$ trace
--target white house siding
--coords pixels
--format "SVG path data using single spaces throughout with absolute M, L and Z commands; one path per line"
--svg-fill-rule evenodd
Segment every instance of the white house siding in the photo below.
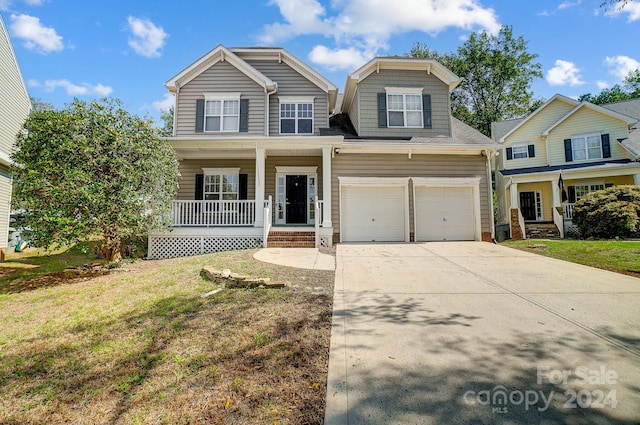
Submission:
M 491 232 L 490 213 L 487 179 L 486 158 L 479 155 L 475 156 L 467 155 L 412 155 L 412 160 L 406 155 L 370 154 L 355 154 L 343 152 L 334 157 L 332 164 L 332 220 L 334 229 L 339 229 L 340 223 L 339 191 L 340 189 L 338 177 L 480 177 L 480 203 L 482 232 Z M 409 194 L 409 203 L 410 229 L 414 229 L 413 204 L 413 195 L 410 187 Z
M 241 99 L 249 99 L 248 132 L 239 135 L 264 135 L 265 119 L 265 97 L 264 88 L 258 84 L 228 62 L 218 62 L 186 84 L 181 87 L 176 99 L 176 136 L 189 136 L 206 134 L 213 135 L 221 133 L 196 133 L 196 101 L 204 98 L 204 93 L 241 93 Z
M 605 134 L 609 134 L 610 138 L 611 156 L 610 160 L 630 158 L 629 152 L 622 147 L 617 141 L 618 138 L 628 137 L 627 125 L 624 121 L 610 117 L 587 108 L 582 108 L 551 131 L 549 135 L 550 151 L 550 165 L 559 165 L 566 164 L 564 146 L 564 139 L 568 139 L 575 135 L 592 133 Z
M 278 96 L 310 96 L 314 97 L 314 133 L 319 135 L 319 128 L 324 127 L 329 127 L 328 119 L 329 115 L 328 106 L 328 94 L 313 83 L 283 62 L 278 63 L 277 59 L 269 60 L 246 59 L 245 61 L 273 81 L 277 82 L 278 86 L 277 92 L 270 97 L 269 116 L 270 125 L 269 132 L 270 136 L 276 136 L 280 134 L 279 121 L 279 103 Z
M 352 103 L 351 109 L 359 108 L 358 124 L 357 128 L 359 136 L 426 137 L 451 134 L 450 111 L 450 104 L 448 86 L 435 76 L 427 74 L 426 71 L 381 70 L 368 76 L 358 84 L 358 91 L 359 101 Z M 428 129 L 406 128 L 378 128 L 378 117 L 377 94 L 385 92 L 385 87 L 423 87 L 423 94 L 431 94 L 432 128 Z M 350 115 L 353 111 L 347 111 Z
M 8 239 L 8 227 L 12 189 L 12 183 L 11 176 L 8 169 L 5 167 L 0 166 L 0 248 L 6 248 Z

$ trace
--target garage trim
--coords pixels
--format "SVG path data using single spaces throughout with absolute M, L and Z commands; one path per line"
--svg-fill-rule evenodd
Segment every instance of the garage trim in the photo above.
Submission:
M 449 177 L 445 178 L 431 177 L 412 177 L 413 189 L 413 205 L 415 234 L 418 235 L 418 223 L 416 207 L 416 187 L 420 186 L 435 187 L 472 187 L 475 218 L 475 229 L 474 236 L 476 241 L 481 241 L 482 237 L 480 199 L 480 183 L 481 177 Z
M 342 188 L 346 186 L 373 187 L 401 187 L 403 188 L 405 212 L 404 223 L 405 242 L 410 242 L 409 215 L 409 177 L 360 177 L 338 176 L 339 186 L 340 212 L 340 241 L 341 243 L 344 234 L 343 229 L 344 216 L 343 211 L 343 204 Z

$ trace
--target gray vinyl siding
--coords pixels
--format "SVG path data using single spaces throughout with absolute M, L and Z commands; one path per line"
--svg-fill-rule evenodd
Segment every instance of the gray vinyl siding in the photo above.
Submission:
M 360 135 L 360 115 L 359 110 L 360 96 L 359 91 L 356 91 L 353 102 L 352 110 L 349 113 L 349 117 L 355 129 L 357 134 Z M 377 112 L 377 104 L 376 106 L 376 114 Z
M 248 77 L 232 65 L 225 61 L 217 63 L 180 88 L 176 101 L 176 136 L 181 136 L 226 134 L 224 133 L 195 133 L 196 109 L 196 101 L 204 98 L 204 93 L 241 93 L 241 99 L 249 99 L 248 133 L 239 133 L 241 135 L 245 134 L 264 135 L 265 119 L 265 96 L 264 88 Z M 238 135 L 238 133 L 226 133 L 227 134 Z
M 248 178 L 247 199 L 255 199 L 255 160 L 251 159 L 239 159 L 235 160 L 229 159 L 220 160 L 212 159 L 199 159 L 195 160 L 184 160 L 180 162 L 180 170 L 181 178 L 179 182 L 179 189 L 177 197 L 178 200 L 195 200 L 195 174 L 203 174 L 203 168 L 240 168 L 239 174 L 248 174 Z
M 0 18 L 0 150 L 8 155 L 12 153 L 12 148 L 15 142 L 15 138 L 25 121 L 30 111 L 31 107 L 30 99 L 23 83 L 22 77 L 14 54 L 10 40 L 1 17 Z
M 8 169 L 5 167 L 0 166 L 0 248 L 6 248 L 8 239 L 8 228 L 7 228 L 9 221 L 10 207 L 12 191 L 12 181 Z
M 380 70 L 380 72 L 371 74 L 358 84 L 358 92 L 359 102 L 353 103 L 352 108 L 359 108 L 358 135 L 362 137 L 372 136 L 421 137 L 428 137 L 441 135 L 450 136 L 451 132 L 450 113 L 450 103 L 448 86 L 439 79 L 422 71 Z M 385 93 L 385 87 L 423 87 L 423 94 L 431 94 L 432 120 L 432 129 L 408 128 L 378 128 L 377 93 Z M 350 117 L 353 111 L 349 111 Z
M 248 60 L 245 61 L 255 68 L 273 81 L 277 82 L 278 86 L 277 92 L 270 97 L 269 112 L 269 133 L 272 137 L 280 135 L 279 120 L 279 101 L 278 96 L 314 96 L 314 134 L 319 135 L 319 128 L 325 128 L 329 126 L 328 94 L 289 66 L 283 62 L 279 63 L 275 60 Z
M 408 159 L 407 155 L 363 154 L 352 154 L 342 153 L 334 157 L 332 164 L 332 220 L 335 231 L 339 231 L 340 225 L 340 197 L 338 177 L 480 177 L 480 200 L 482 232 L 491 232 L 486 162 L 486 158 L 480 156 L 436 155 L 412 155 L 412 159 Z M 414 229 L 413 204 L 413 189 L 409 186 L 409 201 L 410 229 Z

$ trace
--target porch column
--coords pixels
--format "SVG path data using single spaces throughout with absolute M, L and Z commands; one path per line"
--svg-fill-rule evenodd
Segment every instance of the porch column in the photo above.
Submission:
M 517 183 L 511 183 L 510 188 L 510 204 L 511 202 L 510 208 L 513 209 L 517 209 L 519 208 L 518 195 Z
M 634 184 L 636 185 L 640 185 L 640 174 L 636 174 L 632 177 L 634 177 Z
M 550 183 L 552 188 L 553 200 L 553 207 L 560 207 L 562 204 L 561 198 L 560 189 L 558 186 L 558 181 L 557 179 L 555 180 L 551 180 Z
M 331 184 L 331 178 L 332 172 L 331 161 L 332 147 L 322 147 L 323 159 L 322 165 L 323 183 L 323 218 L 322 227 L 332 227 L 332 202 L 331 195 L 332 191 Z
M 264 211 L 265 189 L 265 148 L 256 148 L 255 173 L 255 198 L 256 206 L 254 227 L 264 227 Z

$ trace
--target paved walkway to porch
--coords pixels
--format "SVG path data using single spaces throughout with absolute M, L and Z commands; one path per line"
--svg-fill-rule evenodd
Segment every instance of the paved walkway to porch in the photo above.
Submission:
M 316 248 L 265 248 L 258 251 L 254 255 L 254 259 L 269 263 L 296 268 L 322 270 L 335 270 L 335 257 L 331 255 L 322 253 Z

